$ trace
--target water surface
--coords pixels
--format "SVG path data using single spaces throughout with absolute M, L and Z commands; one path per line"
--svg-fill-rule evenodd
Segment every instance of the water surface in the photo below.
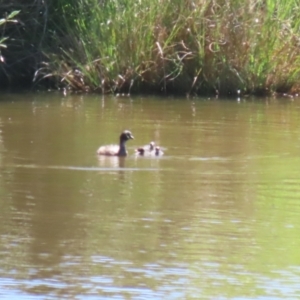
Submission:
M 63 98 L 60 94 L 25 93 L 21 94 L 1 94 L 0 102 L 0 299 L 300 299 L 300 155 L 300 101 L 287 99 L 242 99 L 238 101 L 211 99 L 165 99 L 146 97 L 123 98 L 71 95 Z M 129 156 L 124 159 L 113 157 L 97 157 L 96 150 L 100 145 L 114 143 L 123 129 L 131 130 L 136 139 L 128 142 Z M 165 155 L 161 158 L 144 158 L 133 155 L 135 147 L 149 143 L 152 139 L 165 148 Z

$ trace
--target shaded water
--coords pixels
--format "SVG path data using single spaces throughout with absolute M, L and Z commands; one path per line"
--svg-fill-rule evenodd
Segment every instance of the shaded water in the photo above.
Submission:
M 140 98 L 104 98 L 97 96 L 69 96 L 64 98 L 56 94 L 0 95 L 0 299 L 274 299 L 300 299 L 300 136 L 300 101 L 280 100 L 253 100 L 237 101 Z M 136 139 L 128 142 L 129 156 L 124 159 L 95 156 L 95 151 L 102 144 L 117 142 L 121 130 L 130 128 Z M 163 158 L 138 158 L 133 155 L 135 147 L 146 144 L 153 139 L 166 149 Z

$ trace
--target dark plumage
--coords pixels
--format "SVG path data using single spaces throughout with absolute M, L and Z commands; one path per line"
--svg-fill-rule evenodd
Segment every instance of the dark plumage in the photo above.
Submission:
M 97 150 L 97 154 L 99 155 L 114 156 L 126 156 L 127 154 L 127 152 L 125 146 L 126 141 L 127 141 L 134 138 L 131 132 L 127 130 L 126 130 L 122 132 L 120 136 L 120 140 L 119 145 L 108 145 L 102 146 Z
M 154 152 L 155 156 L 162 156 L 164 154 L 162 150 L 161 150 L 159 146 L 157 146 L 156 148 L 155 146 L 155 151 Z

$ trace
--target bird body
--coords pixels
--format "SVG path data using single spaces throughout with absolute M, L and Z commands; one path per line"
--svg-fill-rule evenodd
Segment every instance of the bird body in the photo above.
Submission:
M 127 154 L 125 143 L 129 140 L 134 138 L 131 132 L 127 130 L 126 130 L 121 133 L 120 138 L 119 145 L 106 145 L 102 146 L 97 150 L 97 154 L 99 155 L 114 156 L 126 156 Z

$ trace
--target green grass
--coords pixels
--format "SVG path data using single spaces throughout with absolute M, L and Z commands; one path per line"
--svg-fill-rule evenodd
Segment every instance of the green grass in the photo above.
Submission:
M 44 56 L 39 62 L 35 80 L 49 79 L 58 87 L 76 91 L 111 93 L 150 92 L 190 94 L 214 94 L 237 95 L 238 91 L 244 94 L 298 93 L 299 89 L 300 65 L 300 36 L 299 32 L 300 20 L 300 5 L 298 1 L 278 0 L 251 0 L 244 2 L 237 0 L 112 0 L 79 0 L 75 3 L 68 0 L 52 2 L 46 35 L 41 44 L 41 50 Z

